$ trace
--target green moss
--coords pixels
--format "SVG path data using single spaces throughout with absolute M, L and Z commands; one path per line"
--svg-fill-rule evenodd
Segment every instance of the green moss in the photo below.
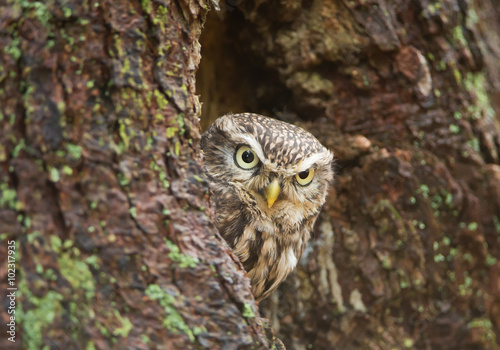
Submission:
M 471 231 L 476 231 L 478 227 L 478 224 L 475 222 L 470 222 L 467 226 L 467 228 Z
M 160 5 L 158 8 L 158 13 L 161 15 L 167 15 L 168 13 L 168 9 L 165 7 Z
M 250 305 L 247 303 L 246 302 L 243 306 L 243 310 L 242 313 L 245 318 L 255 318 L 255 314 L 252 309 Z
M 154 90 L 154 95 L 155 97 L 159 108 L 162 110 L 166 109 L 167 105 L 168 105 L 168 101 L 165 97 L 158 89 Z
M 496 337 L 491 320 L 485 317 L 481 318 L 475 318 L 470 321 L 467 325 L 468 328 L 477 328 L 481 330 L 481 340 L 486 343 L 490 344 L 492 349 L 497 347 Z
M 60 32 L 62 38 L 67 41 L 70 47 L 73 47 L 75 40 L 73 36 L 67 35 L 64 29 L 61 29 Z
M 134 220 L 137 216 L 137 208 L 135 207 L 131 207 L 129 210 L 129 212 L 133 219 L 134 217 Z
M 177 132 L 180 130 L 176 127 L 168 127 L 166 130 L 166 136 L 167 138 L 171 138 L 175 136 L 176 132 Z
M 195 174 L 194 176 L 193 174 L 193 178 L 197 181 L 201 183 L 205 182 L 204 181 L 204 179 L 203 179 L 199 176 Z
M 74 248 L 59 255 L 58 261 L 61 274 L 68 280 L 75 290 L 84 290 L 86 299 L 91 299 L 95 294 L 95 281 L 87 263 L 87 262 L 80 260 L 80 251 L 76 248 Z
M 478 139 L 474 137 L 474 138 L 468 141 L 467 140 L 467 145 L 473 149 L 477 152 L 481 151 L 480 150 L 480 146 L 479 141 Z
M 441 196 L 436 194 L 437 195 L 432 196 L 430 205 L 433 209 L 437 209 L 441 207 L 443 202 L 443 200 Z
M 58 253 L 61 251 L 62 243 L 61 239 L 57 236 L 55 235 L 51 235 L 50 238 L 50 245 L 53 251 L 57 253 Z
M 196 336 L 203 333 L 206 333 L 207 331 L 206 327 L 202 326 L 203 327 L 195 326 L 194 325 L 192 332 L 193 330 L 193 334 Z
M 130 183 L 129 178 L 120 173 L 118 173 L 117 176 L 118 179 L 121 187 L 125 187 Z
M 11 55 L 16 61 L 21 57 L 20 41 L 18 37 L 14 37 L 10 43 L 4 48 L 4 52 Z
M 65 175 L 69 176 L 73 174 L 73 172 L 72 168 L 66 165 L 64 165 L 62 169 L 62 171 Z
M 466 261 L 471 263 L 474 262 L 474 258 L 471 253 L 467 253 L 463 254 L 463 259 Z
M 436 263 L 445 261 L 446 259 L 444 255 L 439 253 L 440 254 L 438 254 L 434 256 L 434 260 Z
M 0 162 L 3 162 L 7 160 L 7 153 L 5 148 L 1 143 L 0 146 Z
M 466 271 L 465 274 L 464 283 L 459 285 L 459 294 L 462 296 L 468 295 L 472 294 L 472 290 L 471 288 L 473 280 L 472 279 L 470 276 L 469 277 Z
M 446 193 L 445 196 L 446 196 L 445 199 L 445 204 L 449 207 L 451 207 L 452 203 L 452 201 L 453 197 L 451 193 Z
M 424 184 L 422 184 L 417 192 L 422 194 L 424 198 L 428 198 L 429 196 L 429 191 L 430 191 L 428 186 Z
M 126 122 L 123 120 L 119 120 L 119 134 L 123 142 L 125 149 L 128 149 L 130 143 L 130 139 L 127 133 L 127 129 Z
M 490 254 L 489 253 L 486 259 L 486 265 L 488 266 L 492 266 L 496 264 L 497 260 L 497 259 Z
M 466 47 L 467 47 L 467 40 L 466 40 L 463 32 L 463 28 L 461 26 L 457 26 L 453 28 L 452 33 L 452 44 L 457 46 Z
M 12 156 L 13 158 L 17 158 L 19 154 L 20 151 L 26 149 L 26 146 L 24 138 L 21 138 L 17 144 L 12 152 Z
M 49 167 L 49 176 L 51 181 L 55 183 L 56 183 L 60 180 L 60 176 L 59 172 L 56 168 L 52 167 Z
M 124 57 L 125 55 L 124 47 L 123 42 L 121 38 L 118 34 L 113 35 L 115 47 L 119 58 L 120 57 Z
M 461 85 L 462 83 L 462 75 L 460 71 L 456 68 L 454 68 L 453 71 L 454 77 L 457 83 L 457 84 Z
M 65 17 L 67 18 L 71 17 L 72 13 L 71 9 L 67 7 L 63 7 L 62 9 Z
M 495 112 L 492 108 L 488 93 L 486 90 L 486 79 L 484 73 L 471 73 L 469 72 L 464 80 L 464 86 L 466 90 L 473 94 L 475 101 L 474 105 L 469 106 L 468 111 L 470 118 L 475 119 L 479 119 L 483 116 L 492 120 L 495 116 Z
M 167 175 L 164 169 L 164 168 L 159 165 L 158 164 L 158 160 L 156 156 L 153 156 L 154 160 L 150 162 L 150 169 L 151 169 L 158 173 L 158 177 L 160 181 L 167 190 L 169 187 L 169 182 L 167 179 Z
M 159 5 L 153 21 L 154 25 L 158 25 L 161 33 L 165 33 L 166 31 L 166 27 L 168 23 L 168 11 L 166 7 Z M 164 48 L 160 47 L 159 50 L 159 55 L 161 56 L 164 54 Z M 168 45 L 165 49 L 166 50 L 168 50 Z
M 14 209 L 14 210 L 18 207 L 17 204 L 17 194 L 16 190 L 9 187 L 8 183 L 4 182 L 6 183 L 0 183 L 0 207 Z
M 442 6 L 440 2 L 436 1 L 436 2 L 429 4 L 428 4 L 426 8 L 422 10 L 421 15 L 422 16 L 425 18 L 429 18 L 429 17 L 437 15 Z
M 188 267 L 192 268 L 196 267 L 199 262 L 199 259 L 195 257 L 191 257 L 183 254 L 180 251 L 179 247 L 177 246 L 172 242 L 170 240 L 164 239 L 165 242 L 170 251 L 169 255 L 168 256 L 172 261 L 178 263 L 178 267 L 184 268 Z
M 100 322 L 96 322 L 96 326 L 100 332 L 104 337 L 109 338 L 111 337 L 111 335 L 107 328 L 102 324 Z
M 23 222 L 24 227 L 29 228 L 31 227 L 31 218 L 29 216 L 25 216 Z
M 87 264 L 91 266 L 96 270 L 97 270 L 101 267 L 100 266 L 98 262 L 98 257 L 95 255 L 91 255 L 84 260 Z
M 405 338 L 407 339 L 404 339 L 404 347 L 407 348 L 412 348 L 414 344 L 413 340 L 409 338 Z
M 133 327 L 133 326 L 128 317 L 123 317 L 115 308 L 114 313 L 115 316 L 121 324 L 121 326 L 113 330 L 113 335 L 118 336 L 127 337 L 130 331 Z
M 66 146 L 68 153 L 73 159 L 80 159 L 82 155 L 82 148 L 81 146 L 68 143 Z
M 62 314 L 63 310 L 61 303 L 64 298 L 62 295 L 54 291 L 48 291 L 46 295 L 42 297 L 36 297 L 32 294 L 25 281 L 21 279 L 19 283 L 19 292 L 25 301 L 19 303 L 16 315 L 23 330 L 23 340 L 24 348 L 30 350 L 37 350 L 42 349 L 43 342 L 42 339 L 45 332 L 50 331 L 52 323 Z M 27 303 L 31 304 L 30 305 L 29 311 L 26 306 Z
M 123 63 L 122 69 L 122 73 L 129 73 L 131 70 L 131 63 L 129 58 L 127 57 L 125 57 Z M 135 85 L 133 81 L 132 82 L 131 86 Z
M 296 72 L 293 77 L 293 78 L 302 88 L 305 91 L 312 94 L 316 94 L 323 93 L 328 95 L 332 93 L 334 89 L 333 83 L 328 79 L 323 78 L 320 74 L 316 73 L 304 72 Z
M 45 2 L 36 1 L 32 2 L 28 2 L 27 0 L 22 0 L 21 5 L 24 9 L 30 13 L 30 15 L 34 15 L 40 22 L 44 27 L 50 27 L 49 22 L 52 16 L 49 11 Z
M 141 339 L 143 343 L 148 344 L 150 342 L 150 338 L 145 334 L 141 334 Z
M 151 14 L 153 12 L 153 8 L 151 0 L 142 0 L 141 2 L 142 8 L 145 13 Z
M 191 342 L 194 342 L 195 338 L 193 333 L 180 314 L 175 308 L 176 298 L 172 295 L 166 293 L 159 285 L 152 284 L 147 287 L 145 294 L 153 301 L 158 301 L 164 309 L 166 316 L 163 321 L 162 325 L 169 330 L 175 333 L 180 331 L 186 334 L 189 338 Z
M 369 83 L 368 79 L 366 75 L 364 75 L 362 76 L 363 84 L 364 86 L 368 86 L 369 84 Z
M 183 135 L 185 132 L 185 127 L 184 129 L 185 124 L 184 119 L 182 114 L 179 114 L 177 118 L 178 125 L 180 129 L 180 135 Z
M 391 269 L 393 265 L 391 260 L 389 256 L 388 255 L 384 255 L 382 259 L 382 267 L 385 269 Z
M 45 270 L 44 269 L 43 276 L 46 280 L 55 281 L 57 280 L 57 276 L 51 268 Z

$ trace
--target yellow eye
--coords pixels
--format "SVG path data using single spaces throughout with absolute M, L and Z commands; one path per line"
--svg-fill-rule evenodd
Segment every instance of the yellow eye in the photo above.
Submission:
M 314 176 L 314 169 L 312 168 L 310 168 L 306 170 L 299 173 L 295 175 L 296 180 L 300 185 L 305 186 L 310 184 Z
M 250 147 L 246 146 L 240 146 L 237 150 L 235 156 L 235 160 L 238 166 L 244 169 L 251 169 L 255 167 L 259 164 L 259 159 L 255 153 Z

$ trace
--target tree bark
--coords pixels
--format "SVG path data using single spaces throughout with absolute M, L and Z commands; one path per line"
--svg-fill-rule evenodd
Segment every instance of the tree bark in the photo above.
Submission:
M 276 117 L 306 127 L 338 156 L 337 179 L 313 235 L 313 239 L 297 270 L 261 308 L 289 349 L 499 349 L 500 342 L 500 87 L 500 2 L 496 0 L 478 1 L 453 0 L 436 2 L 423 0 L 405 1 L 336 1 L 314 0 L 309 2 L 285 1 L 279 7 L 268 1 L 227 1 L 223 11 L 209 18 L 202 36 L 202 60 L 198 80 L 207 125 L 216 117 L 228 112 L 250 111 Z
M 16 288 L 15 314 L 1 313 L 2 330 L 14 315 L 16 324 L 15 343 L 2 331 L 0 349 L 247 349 L 268 347 L 248 281 L 241 266 L 211 224 L 207 188 L 200 165 L 199 144 L 199 103 L 195 93 L 195 74 L 200 58 L 199 37 L 209 2 L 148 0 L 136 1 L 64 1 L 1 1 L 0 14 L 0 182 L 1 284 L 3 305 L 9 306 L 6 288 Z M 8 281 L 7 254 L 14 245 L 16 277 Z
M 204 31 L 205 55 L 197 85 L 207 108 L 203 125 L 226 112 L 251 111 L 281 118 L 309 129 L 339 157 L 336 183 L 314 232 L 313 239 L 295 274 L 261 308 L 288 349 L 497 349 L 500 343 L 500 127 L 498 118 L 500 107 L 500 5 L 499 1 L 330 1 L 282 2 L 280 7 L 264 1 L 227 1 L 224 12 L 214 12 Z M 259 315 L 242 268 L 213 227 L 199 155 L 199 105 L 195 92 L 195 74 L 200 57 L 199 37 L 209 3 L 150 1 L 11 1 L 0 6 L 0 230 L 1 290 L 7 292 L 9 242 L 16 241 L 16 343 L 0 336 L 0 348 L 53 349 L 244 349 L 272 347 L 259 323 Z M 2 324 L 8 323 L 10 314 L 2 313 Z

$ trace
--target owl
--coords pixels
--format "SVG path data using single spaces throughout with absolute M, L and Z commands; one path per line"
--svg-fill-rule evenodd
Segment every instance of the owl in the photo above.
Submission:
M 256 114 L 245 113 L 241 114 L 229 114 L 219 118 L 206 130 L 201 139 L 205 169 L 215 206 L 215 225 L 241 261 L 251 281 L 254 296 L 258 302 L 270 295 L 295 267 L 303 253 L 315 221 L 325 200 L 329 183 L 333 180 L 333 154 L 327 149 L 310 133 L 296 126 Z

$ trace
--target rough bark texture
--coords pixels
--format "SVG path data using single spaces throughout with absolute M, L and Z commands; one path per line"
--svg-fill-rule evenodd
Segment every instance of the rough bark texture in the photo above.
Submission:
M 277 293 L 261 307 L 289 349 L 498 349 L 500 341 L 500 104 L 500 4 L 498 0 L 398 1 L 314 0 L 273 2 L 227 1 L 224 12 L 214 13 L 205 30 L 206 53 L 199 77 L 199 91 L 207 108 L 203 124 L 226 112 L 249 111 L 275 116 L 307 128 L 338 154 L 338 177 L 302 263 Z M 248 349 L 269 347 L 244 273 L 210 223 L 206 187 L 199 163 L 199 113 L 194 76 L 201 55 L 198 40 L 208 4 L 201 1 L 95 1 L 57 0 L 45 1 L 0 1 L 0 271 L 0 288 L 5 292 L 7 241 L 16 240 L 17 264 L 16 344 L 0 336 L 1 349 Z M 2 311 L 0 323 L 7 324 L 7 315 Z
M 338 176 L 315 231 L 313 240 L 297 271 L 262 308 L 288 349 L 498 349 L 500 345 L 500 38 L 500 2 L 496 0 L 399 1 L 325 0 L 272 2 L 264 1 L 227 1 L 225 11 L 209 17 L 201 39 L 203 57 L 198 78 L 199 92 L 204 103 L 205 125 L 226 112 L 252 111 L 290 121 L 307 128 L 336 153 L 339 160 Z
M 120 0 L 84 1 L 69 0 L 31 1 L 0 1 L 0 234 L 0 272 L 2 301 L 0 349 L 237 349 L 267 348 L 267 341 L 258 320 L 258 311 L 242 268 L 210 224 L 207 201 L 208 193 L 199 161 L 199 103 L 195 95 L 195 73 L 200 57 L 199 35 L 209 4 L 203 1 Z M 7 282 L 7 241 L 16 240 L 17 256 L 16 343 L 9 342 L 4 330 L 8 315 L 4 311 Z

